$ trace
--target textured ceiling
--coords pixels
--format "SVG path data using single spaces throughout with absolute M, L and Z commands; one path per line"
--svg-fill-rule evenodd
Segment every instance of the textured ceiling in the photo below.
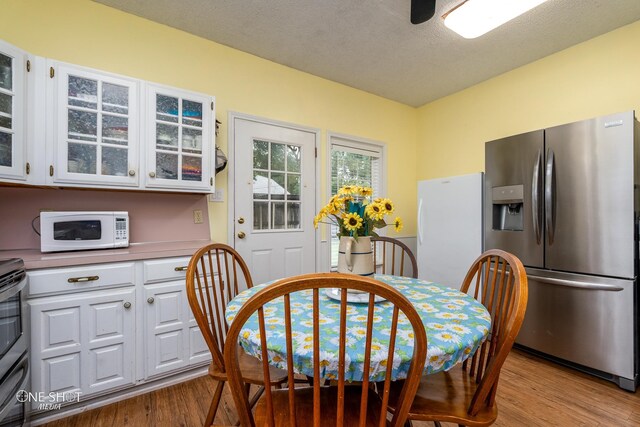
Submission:
M 463 0 L 437 0 L 436 14 L 431 20 L 419 25 L 410 25 L 410 0 L 94 0 L 100 3 L 179 29 L 296 69 L 413 106 L 419 106 L 561 50 L 640 19 L 640 0 L 551 0 L 506 24 L 476 39 L 466 40 L 444 27 L 441 16 Z

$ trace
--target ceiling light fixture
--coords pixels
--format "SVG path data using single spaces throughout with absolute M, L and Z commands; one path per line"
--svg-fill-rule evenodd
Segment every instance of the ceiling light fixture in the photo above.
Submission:
M 443 15 L 445 26 L 467 39 L 475 38 L 488 32 L 499 26 L 547 1 L 548 0 L 465 0 L 465 1 Z

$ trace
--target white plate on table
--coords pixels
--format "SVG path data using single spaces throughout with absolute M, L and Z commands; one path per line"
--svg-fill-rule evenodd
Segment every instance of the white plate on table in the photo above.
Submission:
M 347 292 L 347 302 L 354 303 L 369 303 L 369 293 L 363 292 Z M 334 300 L 341 301 L 341 288 L 326 288 L 325 291 L 325 295 Z M 379 295 L 374 295 L 374 301 L 375 303 L 383 301 L 386 301 L 386 299 Z

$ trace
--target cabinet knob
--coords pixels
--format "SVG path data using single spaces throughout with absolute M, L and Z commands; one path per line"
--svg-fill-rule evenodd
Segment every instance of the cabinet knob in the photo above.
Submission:
M 125 309 L 130 309 L 131 305 L 131 303 L 129 302 L 125 302 L 123 305 Z
M 150 171 L 152 172 L 149 172 L 149 176 L 152 178 L 155 178 L 156 174 L 154 171 Z
M 149 297 L 147 300 L 147 301 L 149 304 L 153 304 L 155 300 L 154 299 L 153 297 Z
M 136 171 L 132 169 L 128 171 L 129 176 L 134 176 L 136 175 Z

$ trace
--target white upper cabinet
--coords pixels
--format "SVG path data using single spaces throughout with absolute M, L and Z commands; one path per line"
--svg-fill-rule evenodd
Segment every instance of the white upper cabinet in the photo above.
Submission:
M 25 134 L 26 128 L 26 93 L 27 57 L 26 53 L 0 40 L 0 180 L 23 181 L 27 179 L 28 169 L 26 161 L 27 150 Z
M 48 134 L 51 139 L 51 151 L 48 156 L 49 168 L 49 183 L 87 184 L 112 186 L 139 186 L 139 125 L 141 121 L 139 106 L 140 82 L 133 79 L 53 61 L 49 61 L 49 70 L 50 82 L 48 94 Z
M 215 121 L 215 97 L 163 86 L 124 76 L 34 56 L 0 40 L 0 182 L 16 182 L 21 184 L 97 188 L 116 188 L 181 192 L 208 193 L 214 190 Z
M 169 88 L 153 84 L 146 84 L 146 135 L 145 140 L 146 158 L 146 187 L 203 191 L 211 191 L 213 187 L 213 174 L 212 161 L 215 147 L 213 130 L 214 106 L 214 98 L 210 96 Z

